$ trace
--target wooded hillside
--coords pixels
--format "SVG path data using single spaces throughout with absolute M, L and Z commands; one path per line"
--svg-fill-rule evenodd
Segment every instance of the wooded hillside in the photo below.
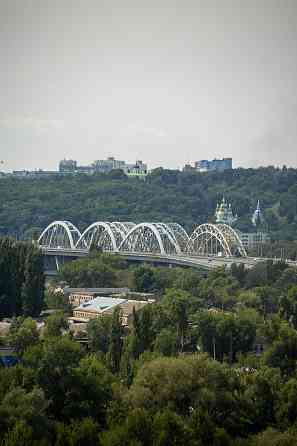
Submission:
M 72 221 L 81 231 L 90 223 L 98 220 L 123 221 L 131 220 L 136 222 L 147 221 L 175 221 L 181 224 L 190 232 L 194 226 L 212 219 L 217 201 L 224 195 L 232 204 L 234 212 L 239 215 L 238 228 L 242 230 L 251 229 L 251 216 L 259 199 L 270 231 L 276 239 L 291 240 L 297 238 L 297 169 L 267 167 L 256 169 L 237 169 L 220 173 L 215 172 L 209 173 L 183 172 L 159 168 L 154 170 L 145 181 L 128 178 L 120 171 L 114 171 L 109 174 L 96 175 L 89 177 L 84 175 L 38 179 L 17 179 L 12 177 L 0 180 L 0 235 L 10 234 L 22 238 L 30 237 L 34 230 L 40 231 L 55 219 Z

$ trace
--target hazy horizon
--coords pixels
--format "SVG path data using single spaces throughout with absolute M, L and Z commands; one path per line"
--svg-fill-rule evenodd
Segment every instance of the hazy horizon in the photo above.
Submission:
M 262 165 L 297 166 L 297 97 L 296 82 L 297 60 L 297 0 L 285 0 L 280 4 L 274 0 L 193 0 L 175 1 L 163 0 L 146 2 L 133 0 L 70 0 L 0 0 L 0 42 L 1 60 L 0 85 L 0 159 L 6 164 L 0 165 L 0 170 L 35 169 L 56 169 L 60 159 L 73 158 L 83 165 L 111 156 L 133 162 L 140 158 L 152 168 L 159 166 L 177 168 L 200 159 L 233 157 L 235 167 L 256 167 Z

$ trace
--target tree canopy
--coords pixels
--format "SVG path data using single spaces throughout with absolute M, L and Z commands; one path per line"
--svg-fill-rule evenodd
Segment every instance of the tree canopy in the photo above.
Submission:
M 161 221 L 168 222 L 175 221 L 181 224 L 189 231 L 199 224 L 207 222 L 213 218 L 216 204 L 224 195 L 231 203 L 239 217 L 238 228 L 244 231 L 251 229 L 251 217 L 259 198 L 269 230 L 275 239 L 292 240 L 296 239 L 297 221 L 297 169 L 267 167 L 255 169 L 237 169 L 220 172 L 201 173 L 197 172 L 183 172 L 159 168 L 154 170 L 144 181 L 134 178 L 130 178 L 118 173 L 89 176 L 82 175 L 39 179 L 25 179 L 10 178 L 2 179 L 0 183 L 0 233 L 31 238 L 33 234 L 42 230 L 54 220 L 69 220 L 82 230 L 95 221 Z
M 90 257 L 67 267 L 67 279 L 94 280 L 87 276 L 89 264 L 94 265 L 94 273 L 104 265 L 112 274 L 111 286 L 115 286 L 125 276 L 138 291 L 155 291 L 155 299 L 138 311 L 133 309 L 129 326 L 123 326 L 120 307 L 116 307 L 112 315 L 103 315 L 86 323 L 84 337 L 74 335 L 68 326 L 66 300 L 62 300 L 57 310 L 46 319 L 43 331 L 38 330 L 40 319 L 27 316 L 27 306 L 22 307 L 21 314 L 13 318 L 8 336 L 3 336 L 1 341 L 15 353 L 18 363 L 8 368 L 0 366 L 0 446 L 24 445 L 61 446 L 172 446 L 188 444 L 196 446 L 232 446 L 295 445 L 297 440 L 297 328 L 296 283 L 297 269 L 282 262 L 264 262 L 249 270 L 234 265 L 229 269 L 220 267 L 204 275 L 199 270 L 145 266 L 130 266 L 113 255 L 94 253 Z M 52 295 L 54 287 L 49 285 L 46 300 L 47 305 L 55 306 L 62 294 Z M 33 281 L 33 290 L 39 281 Z

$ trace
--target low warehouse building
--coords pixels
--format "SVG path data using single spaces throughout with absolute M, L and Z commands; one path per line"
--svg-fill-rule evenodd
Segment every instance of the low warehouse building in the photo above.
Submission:
M 119 307 L 121 311 L 121 317 L 122 325 L 127 326 L 129 325 L 132 317 L 133 312 L 133 308 L 138 311 L 150 302 L 146 301 L 141 301 L 118 298 L 106 297 L 100 296 L 80 305 L 73 310 L 73 317 L 69 319 L 75 322 L 87 322 L 92 319 L 100 317 L 103 317 L 107 315 L 111 315 L 116 307 Z
M 73 306 L 78 306 L 91 300 L 99 296 L 111 296 L 115 294 L 121 294 L 130 292 L 130 289 L 125 287 L 126 288 L 66 288 L 62 291 L 69 296 L 69 303 Z

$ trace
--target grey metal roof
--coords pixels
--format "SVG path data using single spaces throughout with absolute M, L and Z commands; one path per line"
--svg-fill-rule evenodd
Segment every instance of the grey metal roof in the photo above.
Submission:
M 108 310 L 115 307 L 115 306 L 120 305 L 128 301 L 127 299 L 124 299 L 100 296 L 96 298 L 84 303 L 78 307 L 77 306 L 74 310 L 96 311 L 101 312 Z

